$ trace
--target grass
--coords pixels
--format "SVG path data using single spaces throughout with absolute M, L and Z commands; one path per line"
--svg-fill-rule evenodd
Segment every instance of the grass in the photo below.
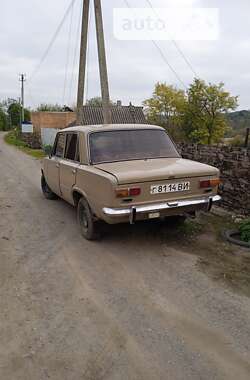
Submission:
M 37 159 L 41 159 L 45 157 L 46 155 L 44 151 L 40 149 L 33 149 L 27 146 L 23 141 L 19 139 L 16 133 L 16 131 L 10 131 L 9 133 L 5 135 L 4 139 L 7 144 L 14 146 L 21 150 L 23 152 Z

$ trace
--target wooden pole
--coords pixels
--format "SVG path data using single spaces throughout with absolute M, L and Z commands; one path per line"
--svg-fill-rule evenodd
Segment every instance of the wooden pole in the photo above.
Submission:
M 77 103 L 77 124 L 79 125 L 84 123 L 83 116 L 83 102 L 84 98 L 85 78 L 86 69 L 87 49 L 88 35 L 89 13 L 89 0 L 83 0 L 82 26 L 81 33 L 80 55 L 79 70 L 78 84 Z
M 102 102 L 103 110 L 104 124 L 112 124 L 111 115 L 110 103 L 109 88 L 107 68 L 105 48 L 104 32 L 103 23 L 101 3 L 101 0 L 94 0 L 95 8 L 96 31 L 97 37 L 98 52 L 99 62 L 100 80 L 101 84 Z
M 248 148 L 249 138 L 250 132 L 250 128 L 247 128 L 246 131 L 245 146 L 245 148 Z

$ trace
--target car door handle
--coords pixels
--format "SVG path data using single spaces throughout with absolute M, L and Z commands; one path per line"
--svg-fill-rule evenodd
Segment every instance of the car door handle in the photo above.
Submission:
M 76 174 L 76 169 L 72 169 L 72 173 L 75 174 Z
M 56 166 L 58 168 L 61 166 L 59 165 L 61 164 L 57 163 Z

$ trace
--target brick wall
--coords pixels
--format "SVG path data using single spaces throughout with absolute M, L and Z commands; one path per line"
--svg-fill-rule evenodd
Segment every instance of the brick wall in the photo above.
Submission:
M 183 157 L 189 159 L 212 165 L 220 169 L 224 186 L 222 206 L 231 210 L 234 210 L 242 214 L 250 215 L 250 148 L 246 149 L 242 148 L 225 147 L 194 145 L 180 144 L 178 147 Z
M 35 134 L 36 133 L 41 134 L 41 128 L 52 128 L 61 129 L 66 128 L 69 124 L 74 122 L 76 120 L 76 116 L 75 112 L 32 112 L 31 115 L 31 121 L 33 125 Z

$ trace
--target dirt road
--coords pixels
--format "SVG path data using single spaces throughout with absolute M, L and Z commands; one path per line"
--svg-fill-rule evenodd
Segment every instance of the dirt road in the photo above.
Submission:
M 46 201 L 40 191 L 40 162 L 3 143 L 3 134 L 0 134 L 0 380 L 41 380 L 45 379 L 62 380 L 140 380 L 233 379 L 241 380 L 250 378 L 250 299 L 231 291 L 199 270 L 197 266 L 197 256 L 186 252 L 181 241 L 175 243 L 171 237 L 171 230 L 164 230 L 164 225 L 145 223 L 133 226 L 117 226 L 109 229 L 106 238 L 100 242 L 86 242 L 80 235 L 76 223 L 75 210 L 62 201 Z M 206 244 L 217 244 L 214 240 Z

